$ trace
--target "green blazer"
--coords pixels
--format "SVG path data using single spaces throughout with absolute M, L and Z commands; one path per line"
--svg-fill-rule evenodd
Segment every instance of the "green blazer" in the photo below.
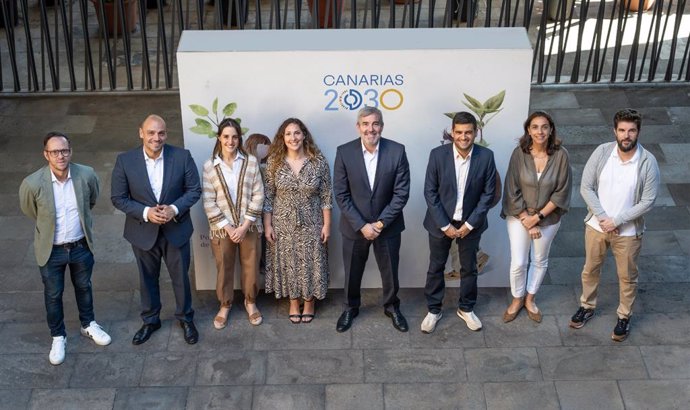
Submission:
M 29 217 L 36 221 L 34 240 L 35 254 L 38 265 L 43 266 L 47 263 L 51 254 L 55 232 L 55 223 L 56 215 L 51 175 L 48 164 L 24 179 L 19 190 L 19 199 L 22 212 Z M 90 249 L 93 250 L 92 241 L 92 221 L 91 210 L 95 205 L 99 192 L 99 183 L 98 178 L 93 168 L 75 163 L 70 163 L 70 174 L 73 183 L 81 225 Z

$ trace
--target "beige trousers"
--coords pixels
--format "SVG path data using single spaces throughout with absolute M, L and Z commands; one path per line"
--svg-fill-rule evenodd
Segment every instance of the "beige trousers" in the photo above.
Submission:
M 234 281 L 235 259 L 239 248 L 239 252 L 241 271 L 241 286 L 245 299 L 249 303 L 255 303 L 256 297 L 258 290 L 257 282 L 258 268 L 258 263 L 260 255 L 260 247 L 257 247 L 257 243 L 258 232 L 246 232 L 245 238 L 238 244 L 230 240 L 229 237 L 211 239 L 211 246 L 217 269 L 217 278 L 216 291 L 218 299 L 222 307 L 228 307 L 232 305 L 234 292 Z
M 632 307 L 636 298 L 638 279 L 638 272 L 637 261 L 641 248 L 641 236 L 621 236 L 611 233 L 601 233 L 586 225 L 585 236 L 585 244 L 586 258 L 582 274 L 583 293 L 580 299 L 581 306 L 593 310 L 596 306 L 598 288 L 602 266 L 604 262 L 608 248 L 610 248 L 614 257 L 619 281 L 619 304 L 617 312 L 619 318 L 626 319 L 632 315 Z

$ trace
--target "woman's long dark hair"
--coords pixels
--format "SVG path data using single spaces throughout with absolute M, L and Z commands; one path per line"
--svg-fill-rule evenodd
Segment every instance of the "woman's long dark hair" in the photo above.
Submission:
M 533 120 L 540 117 L 545 118 L 548 122 L 551 129 L 547 142 L 547 146 L 546 151 L 549 156 L 554 154 L 556 150 L 560 149 L 562 142 L 557 136 L 556 126 L 551 116 L 547 113 L 543 111 L 535 111 L 527 117 L 524 123 L 524 133 L 522 137 L 520 137 L 518 144 L 522 151 L 529 154 L 532 146 L 532 139 L 529 134 L 529 128 Z
M 231 127 L 235 129 L 239 138 L 239 144 L 237 150 L 242 154 L 246 156 L 247 154 L 243 147 L 242 131 L 239 123 L 235 120 L 231 118 L 224 118 L 218 126 L 217 135 L 217 139 L 213 151 L 212 157 L 214 158 L 218 156 L 222 158 L 222 149 L 220 139 L 221 134 L 226 127 Z

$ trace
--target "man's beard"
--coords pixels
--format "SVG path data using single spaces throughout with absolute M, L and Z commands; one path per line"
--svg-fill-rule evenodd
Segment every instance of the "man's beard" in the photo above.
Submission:
M 624 152 L 628 152 L 634 150 L 637 145 L 637 140 L 632 140 L 630 144 L 627 147 L 623 145 L 623 141 L 618 141 L 617 144 L 620 151 Z

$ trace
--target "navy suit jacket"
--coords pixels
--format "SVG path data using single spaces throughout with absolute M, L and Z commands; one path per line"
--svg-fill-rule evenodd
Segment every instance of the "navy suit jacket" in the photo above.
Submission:
M 338 147 L 334 167 L 334 178 L 333 189 L 337 203 L 341 211 L 340 228 L 343 235 L 351 240 L 364 238 L 360 231 L 364 225 L 381 220 L 385 224 L 380 236 L 385 237 L 401 233 L 404 229 L 403 209 L 409 198 L 410 177 L 409 168 L 404 145 L 384 138 L 380 139 L 377 165 L 374 186 L 370 187 L 363 155 L 361 139 L 359 138 Z
M 166 144 L 163 151 L 164 173 L 160 201 L 157 201 L 150 185 L 142 146 L 118 155 L 112 174 L 111 191 L 111 199 L 114 206 L 126 214 L 124 238 L 140 249 L 149 250 L 153 247 L 161 230 L 170 243 L 177 247 L 181 247 L 189 241 L 193 231 L 189 210 L 201 196 L 201 187 L 197 168 L 189 151 Z M 144 207 L 153 207 L 158 204 L 175 205 L 179 212 L 174 219 L 163 225 L 145 222 L 143 218 Z
M 427 210 L 424 221 L 424 226 L 432 236 L 439 237 L 445 236 L 441 228 L 450 224 L 454 213 L 457 201 L 457 180 L 455 171 L 453 143 L 434 148 L 430 154 L 425 179 L 424 194 L 427 205 Z M 492 205 L 496 192 L 496 170 L 493 153 L 490 149 L 474 144 L 463 199 L 463 210 L 462 221 L 470 224 L 473 228 L 469 235 L 481 235 L 488 227 L 487 214 Z

